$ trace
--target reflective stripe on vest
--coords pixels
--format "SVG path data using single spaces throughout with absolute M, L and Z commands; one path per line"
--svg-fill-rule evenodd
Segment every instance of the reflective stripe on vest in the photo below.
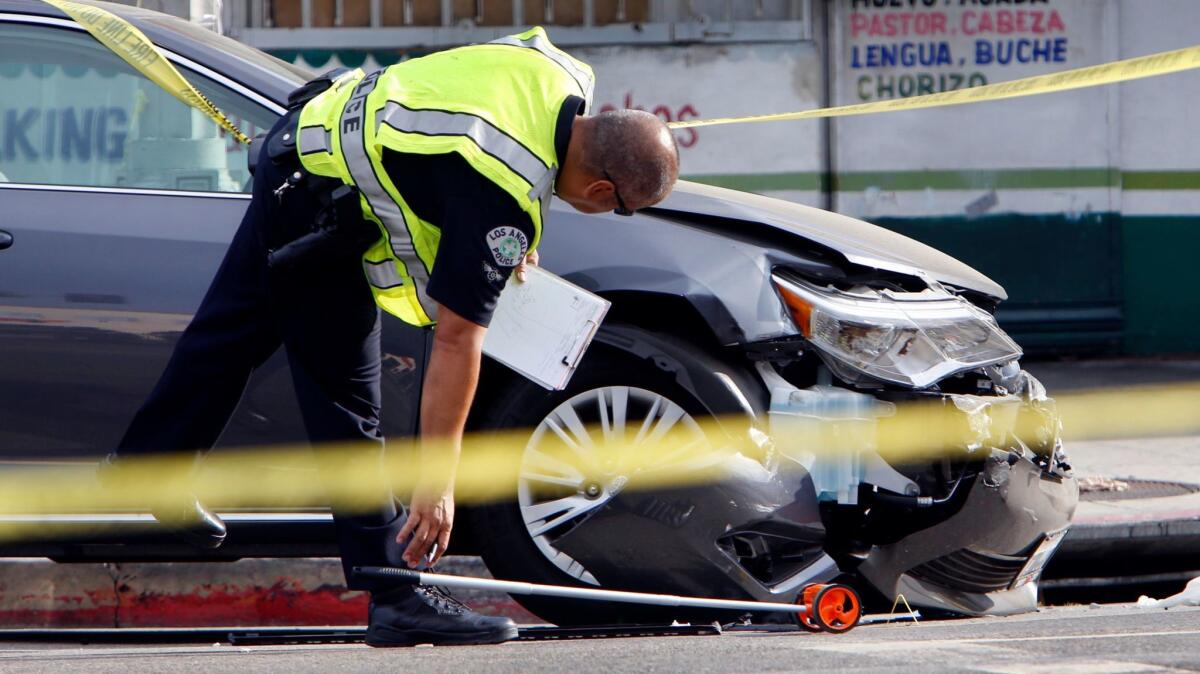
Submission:
M 523 40 L 517 35 L 507 36 L 487 43 L 513 46 L 533 49 L 541 53 L 564 69 L 577 83 L 587 106 L 589 106 L 593 96 L 594 86 L 594 79 L 590 74 L 580 69 L 570 57 L 557 51 L 541 33 L 537 33 Z
M 418 300 L 427 317 L 436 321 L 436 305 L 425 295 L 430 273 L 416 253 L 404 214 L 379 181 L 366 150 L 365 139 L 366 127 L 363 123 L 367 97 L 374 88 L 382 71 L 377 71 L 363 78 L 345 105 L 339 124 L 341 149 L 349 172 L 355 184 L 387 231 L 392 253 L 405 268 L 405 273 L 413 280 Z M 380 266 L 363 259 L 364 270 L 373 285 Z M 401 276 L 393 268 L 394 278 L 383 279 L 388 286 L 375 285 L 381 289 L 402 284 Z
M 530 199 L 538 198 L 534 191 L 544 187 L 549 173 L 552 180 L 555 169 L 546 165 L 537 155 L 483 118 L 469 113 L 459 113 L 433 109 L 412 109 L 394 101 L 388 101 L 385 106 L 377 115 L 377 125 L 385 124 L 401 132 L 433 136 L 464 136 L 470 138 L 480 149 L 500 161 L 531 185 Z
M 436 306 L 426 294 L 430 271 L 435 263 L 442 232 L 436 223 L 425 221 L 411 209 L 404 193 L 407 186 L 394 184 L 383 161 L 387 151 L 431 155 L 458 152 L 473 170 L 512 197 L 534 225 L 529 249 L 535 249 L 540 239 L 560 160 L 554 142 L 556 125 L 567 97 L 591 93 L 591 68 L 554 47 L 539 27 L 498 44 L 470 46 L 411 59 L 368 76 L 356 68 L 304 106 L 296 130 L 301 163 L 313 174 L 339 179 L 358 188 L 364 217 L 378 224 L 382 236 L 362 255 L 363 272 L 379 307 L 413 325 L 429 325 Z
M 329 131 L 322 126 L 309 126 L 299 129 L 299 150 L 301 155 L 320 152 L 332 153 L 332 144 Z
M 382 290 L 403 285 L 403 279 L 396 270 L 394 262 L 389 259 L 377 261 L 363 259 L 363 265 L 365 273 L 372 286 Z

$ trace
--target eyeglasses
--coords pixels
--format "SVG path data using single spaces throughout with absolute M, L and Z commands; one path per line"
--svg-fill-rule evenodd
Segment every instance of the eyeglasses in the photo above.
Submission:
M 635 211 L 627 207 L 619 192 L 615 182 L 606 169 L 603 172 L 604 177 L 613 185 L 614 195 L 617 201 L 618 206 L 613 212 L 618 215 L 625 216 L 632 216 Z

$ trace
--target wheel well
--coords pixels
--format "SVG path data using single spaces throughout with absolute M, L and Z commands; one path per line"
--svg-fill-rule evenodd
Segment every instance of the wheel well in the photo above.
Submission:
M 633 291 L 603 292 L 604 297 L 613 303 L 604 320 L 606 325 L 621 324 L 635 326 L 646 331 L 673 336 L 700 348 L 717 359 L 725 359 L 728 355 L 718 342 L 714 332 L 695 307 L 686 299 L 678 295 Z M 479 384 L 467 425 L 467 429 L 478 428 L 477 411 L 480 405 L 492 400 L 521 375 L 486 357 L 483 362 Z
M 632 291 L 603 292 L 604 297 L 613 302 L 605 321 L 631 325 L 653 332 L 668 334 L 683 338 L 711 353 L 719 352 L 721 347 L 712 328 L 693 304 L 683 297 L 670 294 Z
M 605 326 L 632 326 L 640 330 L 683 342 L 695 347 L 716 361 L 729 363 L 734 359 L 729 349 L 720 345 L 713 331 L 697 309 L 686 299 L 677 295 L 632 291 L 621 291 L 602 294 L 613 303 L 604 321 Z M 482 364 L 479 382 L 467 423 L 468 432 L 481 428 L 484 408 L 498 400 L 522 377 L 505 366 L 486 357 Z M 479 534 L 468 527 L 455 527 L 454 554 L 476 554 L 479 547 Z M 462 517 L 463 524 L 474 518 Z M 741 386 L 746 387 L 745 381 L 738 381 Z

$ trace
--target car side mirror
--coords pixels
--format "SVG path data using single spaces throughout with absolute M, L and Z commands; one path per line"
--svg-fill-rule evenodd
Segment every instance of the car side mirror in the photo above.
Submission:
M 5 250 L 12 246 L 14 240 L 12 235 L 6 231 L 0 230 L 0 250 Z

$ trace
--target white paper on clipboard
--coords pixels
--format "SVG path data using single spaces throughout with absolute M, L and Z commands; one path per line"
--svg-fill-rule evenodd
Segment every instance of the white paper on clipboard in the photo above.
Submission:
M 609 308 L 610 302 L 537 267 L 529 266 L 525 282 L 520 282 L 512 275 L 500 296 L 483 345 L 483 352 L 547 389 L 558 390 L 565 388 Z

